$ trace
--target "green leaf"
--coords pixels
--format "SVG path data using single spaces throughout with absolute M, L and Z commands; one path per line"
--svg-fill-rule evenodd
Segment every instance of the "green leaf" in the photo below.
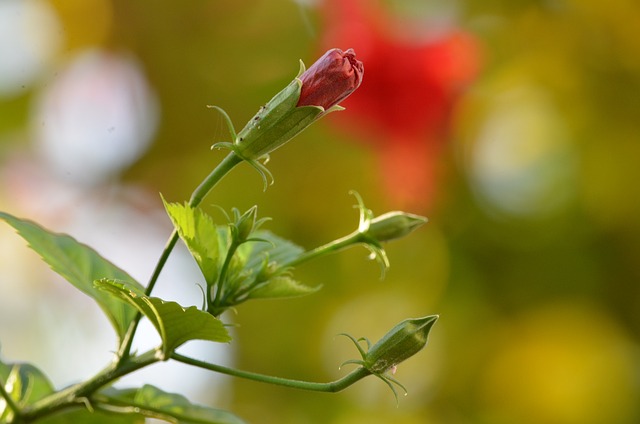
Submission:
M 229 342 L 231 338 L 222 322 L 208 313 L 200 310 L 193 306 L 184 308 L 176 302 L 168 301 L 153 297 L 148 297 L 140 290 L 127 286 L 125 282 L 109 279 L 102 279 L 95 282 L 96 287 L 102 289 L 135 308 L 148 318 L 157 330 L 163 341 L 162 351 L 166 357 L 178 347 L 190 340 L 206 340 L 216 342 Z
M 251 298 L 277 298 L 301 296 L 315 292 L 319 289 L 306 286 L 279 272 L 275 277 L 262 281 L 256 280 L 263 269 L 266 260 L 277 268 L 279 263 L 289 262 L 304 252 L 302 248 L 289 241 L 275 235 L 269 231 L 259 230 L 245 236 L 251 240 L 240 245 L 231 259 L 225 277 L 225 288 L 235 293 L 241 293 L 231 304 Z M 165 207 L 175 227 L 201 269 L 209 287 L 216 283 L 230 243 L 228 225 L 215 225 L 211 217 L 198 208 L 194 208 L 181 204 L 165 202 Z
M 265 298 L 281 298 L 302 296 L 313 293 L 319 290 L 322 286 L 312 287 L 304 285 L 286 275 L 280 275 L 270 279 L 265 283 L 250 291 L 248 298 L 254 299 Z
M 193 208 L 186 204 L 169 203 L 162 199 L 168 214 L 180 236 L 196 261 L 202 272 L 209 287 L 215 283 L 223 260 L 226 249 L 227 242 L 226 225 L 223 232 L 214 222 L 211 217 L 199 208 Z
M 96 400 L 111 405 L 122 407 L 133 407 L 142 415 L 180 424 L 244 424 L 243 420 L 229 412 L 204 406 L 193 404 L 182 395 L 165 392 L 151 385 L 146 385 L 138 389 L 117 389 L 111 388 L 99 393 L 95 396 Z
M 81 409 L 66 410 L 55 414 L 51 416 L 37 421 L 38 424 L 145 424 L 145 418 L 142 414 L 136 413 L 126 413 L 127 409 L 122 412 L 112 412 L 95 409 L 91 410 L 85 408 Z
M 91 248 L 77 241 L 68 235 L 53 233 L 30 221 L 20 219 L 6 213 L 0 212 L 0 217 L 17 230 L 18 234 L 24 238 L 32 249 L 38 253 L 51 269 L 63 277 L 78 289 L 94 299 L 103 310 L 115 329 L 121 340 L 135 315 L 135 309 L 128 305 L 118 301 L 106 293 L 95 288 L 92 281 L 102 278 L 116 279 L 126 281 L 128 286 L 143 289 L 140 285 L 125 272 L 108 261 Z
M 255 243 L 251 243 L 246 266 L 254 275 L 258 274 L 263 266 L 265 258 L 271 263 L 275 263 L 277 268 L 279 263 L 287 263 L 297 257 L 304 252 L 304 249 L 289 241 L 273 234 L 267 231 L 256 231 L 253 236 L 267 242 Z M 260 283 L 248 293 L 248 298 L 255 299 L 296 297 L 310 294 L 319 290 L 321 286 L 315 287 L 311 287 L 304 285 L 285 273 L 278 273 L 273 277 L 268 279 Z
M 4 386 L 5 390 L 18 407 L 23 407 L 31 404 L 54 392 L 54 388 L 52 384 L 45 374 L 36 367 L 27 363 L 23 363 L 7 364 L 0 362 L 0 379 Z M 7 422 L 14 414 L 0 395 L 0 422 Z
M 259 269 L 266 253 L 270 262 L 282 263 L 286 263 L 297 257 L 304 252 L 303 248 L 285 239 L 265 230 L 258 230 L 251 237 L 264 240 L 267 242 L 253 243 L 250 244 L 251 250 L 249 258 L 247 262 L 247 267 L 253 269 Z

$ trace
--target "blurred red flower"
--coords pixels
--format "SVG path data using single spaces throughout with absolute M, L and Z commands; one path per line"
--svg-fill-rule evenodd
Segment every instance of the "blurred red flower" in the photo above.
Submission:
M 392 18 L 373 0 L 324 0 L 325 25 L 322 43 L 323 47 L 352 46 L 366 67 L 367 75 L 357 93 L 342 103 L 349 111 L 333 120 L 350 130 L 374 147 L 379 158 L 386 191 L 396 206 L 425 210 L 431 205 L 435 192 L 435 166 L 450 129 L 450 114 L 464 88 L 474 80 L 480 67 L 479 46 L 473 36 L 459 29 L 438 30 L 437 34 L 417 36 L 411 33 L 411 25 Z

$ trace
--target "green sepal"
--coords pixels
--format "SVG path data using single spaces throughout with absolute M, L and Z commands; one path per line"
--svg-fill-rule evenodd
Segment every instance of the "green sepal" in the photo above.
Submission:
M 224 119 L 230 134 L 231 138 L 231 140 L 236 140 L 237 136 L 235 129 L 235 128 L 231 119 L 225 110 L 218 106 L 214 105 L 209 105 L 206 107 L 211 108 L 217 110 L 223 117 Z
M 427 343 L 429 333 L 433 325 L 438 319 L 437 314 L 425 317 L 413 319 L 406 319 L 395 326 L 382 338 L 372 346 L 369 349 L 364 358 L 365 366 L 368 370 L 375 374 L 380 374 L 397 365 L 417 353 L 425 347 Z
M 384 242 L 403 237 L 407 235 L 427 222 L 428 218 L 400 211 L 391 211 L 374 218 L 370 221 L 367 233 L 368 236 L 380 242 Z
M 272 173 L 268 169 L 264 164 L 260 163 L 258 159 L 254 160 L 243 156 L 240 150 L 236 144 L 227 142 L 218 142 L 213 145 L 211 149 L 216 149 L 220 150 L 223 149 L 231 151 L 244 161 L 248 163 L 252 167 L 259 173 L 263 181 L 263 190 L 266 191 L 267 187 L 273 184 L 274 180 Z M 268 162 L 269 156 L 265 155 L 262 159 L 264 158 L 264 163 Z
M 381 271 L 380 279 L 384 279 L 386 272 L 390 267 L 390 263 L 388 257 L 384 248 L 379 241 L 369 236 L 368 234 L 371 224 L 374 219 L 374 215 L 372 211 L 364 205 L 364 201 L 358 192 L 352 189 L 349 193 L 355 196 L 358 203 L 355 207 L 359 208 L 359 223 L 357 232 L 359 233 L 359 239 L 371 253 L 370 258 L 375 260 L 380 265 Z
M 296 74 L 296 79 L 299 79 L 306 70 L 306 67 L 303 61 L 300 58 L 299 63 L 299 70 L 297 76 Z
M 236 147 L 235 151 L 243 158 L 254 160 L 268 154 L 284 144 L 311 124 L 325 112 L 324 108 L 316 106 L 310 106 L 296 107 L 301 92 L 302 82 L 296 77 L 290 84 L 272 98 L 265 106 L 261 107 L 255 115 L 238 134 L 235 141 Z
M 414 319 L 406 319 L 395 326 L 381 339 L 373 345 L 365 338 L 356 339 L 345 333 L 340 334 L 349 338 L 357 348 L 362 360 L 347 360 L 341 365 L 352 364 L 360 365 L 372 374 L 381 379 L 392 391 L 398 403 L 398 395 L 393 383 L 401 388 L 406 396 L 407 390 L 403 385 L 389 374 L 389 370 L 393 374 L 397 365 L 420 351 L 426 346 L 431 328 L 438 318 L 438 314 Z M 366 352 L 361 345 L 359 341 L 366 341 L 368 348 Z
M 400 211 L 394 211 L 375 217 L 372 211 L 365 206 L 362 198 L 357 192 L 353 190 L 349 192 L 356 197 L 358 203 L 355 207 L 359 208 L 360 216 L 358 231 L 359 235 L 358 239 L 371 253 L 371 259 L 375 259 L 381 267 L 381 279 L 384 278 L 386 272 L 390 266 L 388 257 L 382 243 L 399 238 L 404 237 L 428 221 L 427 218 L 420 216 Z

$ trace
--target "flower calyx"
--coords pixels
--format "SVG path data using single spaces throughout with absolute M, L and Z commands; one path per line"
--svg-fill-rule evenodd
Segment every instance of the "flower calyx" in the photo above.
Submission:
M 356 364 L 362 366 L 368 371 L 382 380 L 392 389 L 397 402 L 398 398 L 393 383 L 403 389 L 406 395 L 406 388 L 388 373 L 395 374 L 396 367 L 402 362 L 418 353 L 426 346 L 431 329 L 439 317 L 438 315 L 430 315 L 424 317 L 404 320 L 395 326 L 373 346 L 367 338 L 356 339 L 348 334 L 341 333 L 354 343 L 361 356 L 362 360 L 348 360 L 341 365 Z M 360 342 L 365 341 L 368 349 L 365 351 Z
M 250 241 L 265 241 L 258 238 L 251 238 L 251 235 L 258 230 L 261 225 L 270 220 L 268 217 L 257 219 L 257 206 L 255 205 L 241 215 L 240 211 L 236 208 L 232 208 L 232 212 L 234 216 L 234 222 L 229 224 L 232 237 L 235 243 L 241 244 Z
M 357 232 L 359 240 L 371 251 L 372 258 L 380 264 L 383 278 L 390 265 L 386 252 L 381 243 L 406 236 L 424 224 L 429 220 L 425 217 L 401 211 L 391 211 L 375 217 L 372 211 L 365 206 L 361 196 L 356 191 L 350 191 L 357 199 L 360 218 Z
M 355 58 L 355 52 L 351 49 L 344 51 L 337 49 L 330 49 L 307 70 L 301 60 L 298 76 L 267 103 L 261 107 L 240 132 L 236 133 L 230 118 L 220 107 L 212 106 L 222 114 L 227 124 L 233 142 L 216 143 L 213 147 L 230 149 L 260 172 L 265 182 L 265 187 L 272 178 L 270 173 L 259 161 L 300 133 L 319 118 L 331 112 L 344 109 L 337 104 L 353 93 L 360 86 L 364 72 L 363 64 Z

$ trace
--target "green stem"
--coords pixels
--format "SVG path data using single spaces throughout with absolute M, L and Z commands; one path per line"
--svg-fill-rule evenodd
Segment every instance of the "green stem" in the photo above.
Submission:
M 223 288 L 225 281 L 227 272 L 232 259 L 236 251 L 240 244 L 233 239 L 227 253 L 225 260 L 219 274 L 217 283 L 216 294 L 213 300 L 213 308 L 220 306 L 222 298 L 222 294 Z
M 352 245 L 360 243 L 363 241 L 361 232 L 356 231 L 346 236 L 305 252 L 288 262 L 280 265 L 280 269 L 285 269 L 290 267 L 294 267 L 300 264 L 324 255 L 336 252 Z
M 305 390 L 321 392 L 337 392 L 343 390 L 365 377 L 371 374 L 366 368 L 360 367 L 354 370 L 342 378 L 332 382 L 324 383 L 310 382 L 265 375 L 226 367 L 220 365 L 208 363 L 173 352 L 171 358 L 179 362 L 205 369 L 237 377 L 270 384 Z
M 361 243 L 365 241 L 362 233 L 356 231 L 346 236 L 323 245 L 311 250 L 304 252 L 297 257 L 286 263 L 279 264 L 279 272 L 285 272 L 291 268 L 296 266 L 304 262 L 309 261 L 318 257 L 336 252 L 355 244 Z M 236 292 L 227 294 L 222 300 L 223 305 L 231 294 L 237 299 L 250 292 L 259 284 L 263 282 L 256 280 L 249 285 L 237 290 Z
M 204 198 L 225 175 L 238 164 L 244 160 L 233 152 L 230 152 L 213 170 L 193 192 L 188 203 L 190 207 L 195 207 L 199 205 Z M 150 295 L 155 286 L 160 274 L 179 238 L 178 232 L 174 229 L 158 261 L 145 291 L 146 296 Z M 118 353 L 121 360 L 125 360 L 130 354 L 134 336 L 141 318 L 142 314 L 138 312 L 129 327 L 123 339 Z
M 21 418 L 21 413 L 20 409 L 14 401 L 10 394 L 6 390 L 4 385 L 4 381 L 0 378 L 0 395 L 4 398 L 8 408 L 12 410 L 14 415 L 14 421 L 19 422 Z
M 244 160 L 233 152 L 230 152 L 207 177 L 203 181 L 194 191 L 191 196 L 189 203 L 189 206 L 194 207 L 198 206 L 204 198 L 213 188 L 230 170 L 243 161 Z
M 90 404 L 92 395 L 98 390 L 125 375 L 159 361 L 160 360 L 156 350 L 154 349 L 138 356 L 130 358 L 126 361 L 113 362 L 110 366 L 92 378 L 88 380 L 69 387 L 44 398 L 22 411 L 21 418 L 23 422 L 29 422 L 63 409 Z

